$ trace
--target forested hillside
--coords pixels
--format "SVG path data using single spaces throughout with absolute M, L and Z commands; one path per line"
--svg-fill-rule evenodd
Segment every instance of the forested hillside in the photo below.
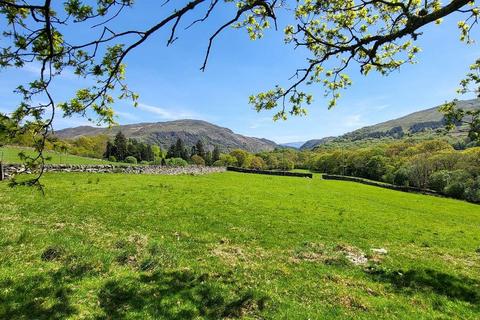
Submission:
M 364 127 L 337 137 L 329 137 L 320 139 L 308 140 L 300 149 L 311 149 L 324 144 L 333 143 L 346 143 L 364 140 L 371 140 L 387 138 L 392 139 L 399 139 L 406 137 L 432 135 L 445 135 L 444 128 L 444 114 L 439 111 L 439 105 L 432 108 L 412 113 L 402 117 L 370 126 Z M 480 99 L 472 99 L 474 100 L 457 101 L 457 107 L 466 110 L 476 110 L 480 109 Z M 466 136 L 467 129 L 463 126 L 459 126 L 447 135 L 451 137 L 462 137 Z

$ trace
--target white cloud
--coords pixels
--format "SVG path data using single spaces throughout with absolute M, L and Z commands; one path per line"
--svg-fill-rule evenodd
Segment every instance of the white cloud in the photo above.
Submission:
M 265 126 L 267 124 L 272 124 L 273 122 L 273 121 L 272 117 L 263 117 L 251 121 L 249 127 L 251 129 L 257 129 L 257 128 Z
M 39 76 L 41 72 L 41 65 L 37 63 L 26 63 L 20 70 L 30 73 L 34 75 Z M 58 77 L 60 78 L 72 80 L 76 80 L 83 79 L 77 75 L 69 69 L 64 69 Z
M 130 121 L 138 121 L 142 120 L 136 115 L 128 112 L 116 111 L 115 112 L 115 116 L 116 114 L 117 118 L 123 118 Z
M 199 119 L 204 117 L 187 110 L 176 109 L 178 110 L 171 110 L 155 106 L 147 105 L 148 104 L 139 103 L 137 108 L 143 111 L 157 115 L 160 119 L 165 120 L 191 119 Z
M 347 116 L 343 122 L 344 126 L 348 128 L 360 127 L 365 125 L 366 124 L 361 115 L 359 114 L 354 114 L 356 115 Z

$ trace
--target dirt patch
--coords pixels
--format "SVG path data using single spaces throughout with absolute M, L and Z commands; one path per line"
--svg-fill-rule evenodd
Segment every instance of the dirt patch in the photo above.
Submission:
M 254 248 L 250 247 L 246 248 L 238 245 L 232 244 L 228 238 L 222 238 L 219 242 L 211 251 L 212 256 L 218 257 L 226 264 L 231 266 L 235 266 L 239 264 L 244 264 L 251 267 L 257 266 L 263 260 L 264 260 L 267 254 L 263 249 L 259 248 Z
M 349 260 L 352 264 L 357 265 L 365 265 L 368 263 L 368 259 L 363 251 L 358 248 L 355 247 L 350 245 L 342 245 L 344 244 L 336 246 L 336 251 L 338 251 L 344 254 L 347 260 Z
M 369 260 L 364 252 L 358 248 L 350 245 L 343 244 L 333 247 L 329 247 L 321 243 L 310 243 L 305 243 L 305 244 L 293 252 L 293 256 L 291 257 L 290 261 L 294 263 L 298 263 L 306 261 L 309 262 L 316 262 L 328 264 L 339 265 L 350 263 L 362 266 L 367 264 Z
M 340 305 L 341 305 L 347 309 L 351 310 L 355 310 L 368 311 L 369 308 L 361 301 L 353 297 L 346 295 L 348 296 L 343 296 L 339 297 L 338 301 Z

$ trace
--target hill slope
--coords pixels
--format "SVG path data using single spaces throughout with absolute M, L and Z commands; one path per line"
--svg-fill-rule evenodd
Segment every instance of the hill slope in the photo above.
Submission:
M 267 150 L 272 150 L 277 146 L 275 142 L 265 139 L 244 136 L 236 133 L 229 129 L 214 125 L 205 121 L 197 120 L 177 120 L 173 121 L 152 123 L 143 123 L 117 126 L 109 129 L 87 126 L 83 126 L 56 131 L 55 135 L 60 138 L 67 139 L 72 139 L 84 136 L 89 136 L 103 134 L 113 136 L 121 131 L 129 138 L 134 138 L 148 143 L 160 145 L 165 150 L 180 137 L 187 146 L 193 146 L 200 138 L 211 150 L 214 146 L 218 146 L 223 150 L 230 150 L 238 148 L 253 152 L 257 152 Z
M 387 137 L 400 138 L 407 134 L 413 135 L 429 131 L 440 129 L 444 126 L 443 118 L 443 114 L 438 111 L 439 106 L 409 114 L 405 116 L 370 126 L 364 127 L 354 131 L 345 134 L 335 138 L 329 137 L 320 139 L 308 140 L 300 149 L 310 149 L 323 144 L 334 141 L 355 141 L 365 139 L 372 139 Z M 480 99 L 474 99 L 472 100 L 458 101 L 457 106 L 466 110 L 476 109 L 480 109 Z M 453 135 L 461 135 L 465 133 L 465 128 L 460 127 L 451 133 Z

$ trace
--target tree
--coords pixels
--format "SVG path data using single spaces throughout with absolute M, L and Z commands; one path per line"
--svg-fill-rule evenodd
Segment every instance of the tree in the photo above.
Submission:
M 158 160 L 162 158 L 163 158 L 163 153 L 161 147 L 157 145 L 152 145 L 151 147 L 154 158 L 154 160 Z
M 212 152 L 211 151 L 207 151 L 205 157 L 205 161 L 206 165 L 210 166 L 212 165 L 214 161 L 212 160 L 213 158 Z
M 232 17 L 213 27 L 206 48 L 201 70 L 205 70 L 215 41 L 222 32 L 232 26 L 245 29 L 253 40 L 261 38 L 265 29 L 273 25 L 277 28 L 281 22 L 276 16 L 287 16 L 286 21 L 294 21 L 284 27 L 285 43 L 306 49 L 306 65 L 296 70 L 287 86 L 276 85 L 273 89 L 250 96 L 250 102 L 257 111 L 276 109 L 274 119 L 286 119 L 288 114 L 301 115 L 306 114 L 305 105 L 312 104 L 313 98 L 303 87 L 312 84 L 321 84 L 330 98 L 329 107 L 333 107 L 340 96 L 339 91 L 353 84 L 346 70 L 359 70 L 364 76 L 373 71 L 387 74 L 414 60 L 419 48 L 414 44 L 422 34 L 418 31 L 426 25 L 440 22 L 442 18 L 454 14 L 462 20 L 458 23 L 461 41 L 472 42 L 470 34 L 479 16 L 479 7 L 472 0 L 451 0 L 443 6 L 439 0 L 419 0 L 405 1 L 377 0 L 354 2 L 348 0 L 328 1 L 298 1 L 292 9 L 287 1 L 273 0 L 191 0 L 187 2 L 164 1 L 157 4 L 162 10 L 151 10 L 156 16 L 152 25 L 143 29 L 122 29 L 115 23 L 119 13 L 126 13 L 135 5 L 133 0 L 97 1 L 66 0 L 63 6 L 49 0 L 39 4 L 28 1 L 0 0 L 0 15 L 4 15 L 3 36 L 0 53 L 0 68 L 22 67 L 33 62 L 40 63 L 37 79 L 26 84 L 20 84 L 16 91 L 20 94 L 21 102 L 11 118 L 18 126 L 31 129 L 37 136 L 35 146 L 39 155 L 31 158 L 31 162 L 45 163 L 43 152 L 58 107 L 67 116 L 97 114 L 98 121 L 109 125 L 114 123 L 114 92 L 119 92 L 118 99 L 131 99 L 136 106 L 139 97 L 125 83 L 125 59 L 155 34 L 168 34 L 167 46 L 172 45 L 180 35 L 178 30 L 186 30 L 198 23 L 208 23 L 210 15 L 227 7 L 237 10 Z M 78 89 L 75 95 L 64 102 L 58 102 L 50 89 L 60 75 L 68 70 L 91 80 L 92 86 Z M 66 30 L 73 25 L 87 30 L 95 39 L 78 43 Z M 475 77 L 468 75 L 465 85 L 475 84 Z M 195 20 L 186 20 L 195 15 Z
M 175 144 L 171 144 L 167 152 L 166 158 L 175 158 L 176 153 Z
M 265 163 L 263 159 L 261 157 L 255 156 L 251 158 L 250 168 L 260 170 L 264 168 L 265 167 Z
M 212 163 L 216 162 L 216 161 L 220 160 L 220 152 L 221 154 L 219 147 L 217 146 L 215 146 L 213 150 L 212 159 Z
M 178 138 L 175 145 L 174 150 L 174 158 L 181 158 L 185 160 L 187 160 L 189 159 L 189 155 L 184 143 L 182 139 L 180 138 Z
M 237 165 L 240 167 L 248 168 L 250 164 L 251 158 L 251 156 L 247 151 L 239 149 L 236 149 L 231 152 L 230 153 L 231 156 L 235 157 L 237 161 Z
M 193 163 L 193 164 L 203 166 L 205 166 L 205 160 L 201 157 L 200 156 L 195 154 L 195 155 L 192 156 L 191 159 Z
M 120 131 L 116 134 L 114 141 L 115 150 L 115 154 L 113 154 L 116 158 L 118 161 L 122 161 L 126 158 L 127 154 L 127 140 L 124 134 Z
M 195 147 L 196 149 L 196 154 L 202 158 L 205 159 L 206 155 L 205 149 L 202 141 L 200 140 L 198 140 Z

